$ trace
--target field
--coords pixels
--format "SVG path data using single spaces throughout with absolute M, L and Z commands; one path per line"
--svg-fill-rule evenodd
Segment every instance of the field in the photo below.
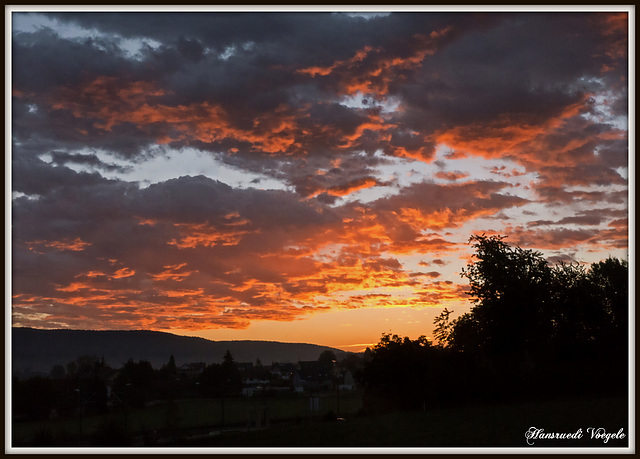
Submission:
M 481 404 L 455 408 L 427 409 L 423 412 L 400 412 L 365 416 L 361 410 L 361 398 L 359 393 L 340 394 L 340 401 L 331 393 L 319 394 L 319 410 L 312 413 L 308 396 L 280 396 L 276 398 L 250 398 L 199 400 L 185 400 L 105 415 L 38 423 L 13 423 L 13 446 L 32 446 L 49 444 L 53 446 L 115 446 L 119 443 L 132 446 L 183 447 L 436 447 L 528 447 L 524 433 L 532 427 L 544 428 L 546 432 L 574 432 L 581 428 L 584 434 L 581 440 L 535 440 L 533 447 L 627 447 L 629 431 L 626 399 L 613 397 L 486 405 Z M 603 427 L 608 432 L 617 432 L 624 428 L 625 439 L 605 441 L 591 438 L 588 427 Z M 340 412 L 336 417 L 339 402 Z
M 586 429 L 591 426 L 604 427 L 609 432 L 616 432 L 622 427 L 628 437 L 628 425 L 626 400 L 608 397 L 594 400 L 580 399 L 498 405 L 478 405 L 466 407 L 429 410 L 422 412 L 398 412 L 381 415 L 348 417 L 338 422 L 318 421 L 279 426 L 266 430 L 230 433 L 182 442 L 186 445 L 218 447 L 463 447 L 528 447 L 524 433 L 532 426 L 544 428 L 548 432 L 574 432 L 581 427 L 585 436 L 580 440 L 536 440 L 532 446 L 541 447 L 626 447 L 628 439 L 605 442 L 591 438 Z
M 299 423 L 312 418 L 321 418 L 330 413 L 356 413 L 362 406 L 360 392 L 344 392 L 338 395 L 334 392 L 314 394 L 317 399 L 316 410 L 312 412 L 309 395 L 289 394 L 272 397 L 237 397 L 231 398 L 178 400 L 171 402 L 159 402 L 143 408 L 122 408 L 108 414 L 48 420 L 39 422 L 12 422 L 12 437 L 14 446 L 42 446 L 46 445 L 65 446 L 114 446 L 122 444 L 141 446 L 150 444 L 161 445 L 176 438 L 186 438 L 213 433 L 259 429 L 283 422 Z

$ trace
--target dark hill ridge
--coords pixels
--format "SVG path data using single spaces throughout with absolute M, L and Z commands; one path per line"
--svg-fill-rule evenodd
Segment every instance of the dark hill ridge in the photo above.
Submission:
M 311 360 L 316 360 L 324 350 L 331 350 L 339 357 L 347 352 L 330 347 L 301 343 L 287 343 L 271 341 L 214 341 L 197 337 L 180 336 L 169 333 L 143 330 L 125 331 L 65 330 L 61 329 L 45 330 L 26 328 L 12 328 L 12 374 L 31 373 L 48 373 L 54 365 L 65 365 L 83 355 L 103 357 L 108 365 L 118 368 L 131 358 L 135 361 L 148 360 L 156 370 L 169 361 L 170 355 L 174 355 L 177 366 L 192 362 L 220 363 L 228 349 L 236 362 L 254 362 L 258 359 L 267 366 L 273 362 L 293 362 Z

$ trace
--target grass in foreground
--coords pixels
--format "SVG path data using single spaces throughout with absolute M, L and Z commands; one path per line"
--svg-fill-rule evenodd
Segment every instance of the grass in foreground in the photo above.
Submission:
M 574 432 L 581 427 L 584 433 L 582 440 L 537 440 L 532 447 L 626 447 L 628 443 L 628 405 L 625 397 L 601 397 L 509 403 L 477 404 L 471 406 L 429 409 L 424 412 L 400 412 L 377 415 L 358 415 L 361 401 L 359 393 L 341 399 L 340 404 L 343 421 L 324 421 L 322 415 L 336 409 L 336 400 L 326 395 L 321 401 L 319 415 L 311 419 L 309 415 L 307 397 L 286 397 L 266 401 L 269 411 L 269 426 L 245 423 L 247 413 L 258 413 L 265 401 L 257 399 L 243 399 L 227 400 L 224 405 L 224 426 L 221 426 L 223 404 L 219 400 L 177 401 L 177 409 L 173 413 L 165 404 L 126 413 L 126 431 L 123 427 L 123 413 L 45 423 L 18 423 L 13 425 L 13 446 L 84 446 L 233 447 L 245 448 L 260 447 L 337 447 L 341 448 L 362 447 L 528 447 L 524 433 L 532 427 L 542 428 L 547 432 Z M 608 432 L 617 432 L 622 427 L 627 437 L 623 440 L 612 440 L 605 444 L 602 440 L 592 440 L 587 427 L 602 427 Z M 149 443 L 148 434 L 157 429 L 159 436 Z
M 189 440 L 182 439 L 172 442 L 174 446 L 230 447 L 443 447 L 528 447 L 524 433 L 532 426 L 544 428 L 546 432 L 574 432 L 581 427 L 584 433 L 582 440 L 536 440 L 533 447 L 626 447 L 628 443 L 627 403 L 625 399 L 609 398 L 603 399 L 550 401 L 538 403 L 517 403 L 501 405 L 478 405 L 469 407 L 435 409 L 424 412 L 406 412 L 372 416 L 346 417 L 344 421 L 324 422 L 317 420 L 310 422 L 276 424 L 265 430 L 230 433 Z M 603 427 L 609 432 L 617 432 L 622 426 L 627 437 L 623 440 L 611 440 L 605 444 L 602 440 L 592 440 L 586 430 L 589 427 Z

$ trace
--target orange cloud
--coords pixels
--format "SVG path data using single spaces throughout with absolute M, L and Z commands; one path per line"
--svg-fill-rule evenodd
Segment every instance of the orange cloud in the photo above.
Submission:
M 364 122 L 359 125 L 358 126 L 353 134 L 344 136 L 341 146 L 343 148 L 350 148 L 354 145 L 356 140 L 360 139 L 363 135 L 365 131 L 382 132 L 389 130 L 397 126 L 386 122 L 381 116 L 373 114 L 368 114 L 369 121 Z M 387 141 L 391 138 L 390 134 L 386 133 L 381 135 L 380 140 Z
M 415 148 L 411 148 L 404 146 L 390 146 L 388 150 L 393 156 L 401 158 L 408 158 L 430 163 L 434 156 L 434 150 L 429 142 L 426 142 L 430 145 Z
M 67 292 L 77 292 L 81 290 L 91 289 L 91 288 L 88 284 L 79 282 L 74 282 L 65 287 L 58 287 L 57 289 L 58 291 Z
M 320 188 L 310 193 L 306 198 L 309 199 L 317 196 L 323 193 L 325 193 L 331 196 L 342 197 L 363 189 L 366 189 L 380 185 L 377 179 L 370 177 L 364 177 L 364 178 L 352 181 L 348 183 L 331 187 L 324 189 Z
M 354 181 L 346 185 L 333 187 L 328 190 L 327 193 L 333 196 L 345 196 L 353 192 L 373 187 L 379 184 L 377 180 L 371 177 L 367 177 L 362 179 Z
M 339 82 L 338 93 L 351 95 L 360 92 L 365 94 L 370 93 L 384 95 L 388 93 L 389 85 L 395 79 L 402 78 L 402 73 L 420 66 L 427 56 L 435 54 L 444 39 L 452 33 L 453 28 L 449 26 L 427 34 L 417 34 L 405 43 L 404 47 L 407 51 L 405 56 L 389 55 L 383 47 L 374 48 L 367 46 L 357 51 L 351 58 L 344 60 L 339 60 L 328 66 L 313 66 L 296 70 L 297 73 L 314 77 L 337 78 Z
M 316 142 L 326 142 L 329 148 L 344 149 L 362 148 L 361 143 L 371 142 L 372 135 L 387 154 L 429 161 L 433 156 L 433 143 L 426 140 L 411 146 L 392 144 L 392 131 L 398 126 L 374 110 L 361 110 L 362 121 L 345 133 L 343 126 L 338 125 L 310 123 L 311 115 L 311 105 L 303 104 L 296 108 L 283 104 L 268 113 L 257 113 L 247 114 L 252 120 L 251 126 L 238 126 L 230 112 L 221 105 L 206 101 L 175 105 L 168 105 L 162 102 L 167 93 L 152 82 L 120 80 L 114 77 L 99 77 L 75 88 L 63 87 L 49 100 L 53 110 L 67 110 L 79 119 L 90 120 L 97 131 L 94 135 L 100 135 L 99 131 L 110 132 L 117 126 L 128 122 L 160 144 L 197 141 L 205 143 L 225 143 L 224 149 L 230 152 L 239 152 L 239 146 L 268 155 L 285 155 L 306 154 Z M 365 93 L 370 92 L 371 82 L 350 81 L 347 93 L 351 94 L 360 89 Z M 373 50 L 358 55 L 352 62 L 359 62 Z M 398 61 L 385 66 L 391 69 L 401 65 Z M 386 85 L 393 77 L 389 76 Z M 380 92 L 387 92 L 384 87 Z M 363 84 L 368 87 L 357 86 Z
M 160 129 L 162 134 L 155 139 L 159 143 L 193 139 L 205 142 L 214 142 L 228 139 L 250 143 L 257 149 L 269 153 L 282 153 L 301 146 L 296 139 L 298 129 L 297 124 L 300 114 L 292 112 L 284 105 L 266 115 L 255 117 L 253 129 L 243 129 L 234 127 L 227 112 L 219 105 L 213 105 L 206 101 L 184 105 L 171 106 L 160 103 L 159 97 L 167 94 L 162 89 L 156 88 L 154 83 L 141 81 L 127 82 L 111 77 L 99 77 L 77 88 L 62 88 L 50 103 L 54 110 L 69 110 L 76 118 L 95 119 L 94 127 L 106 131 L 112 131 L 114 126 L 125 123 L 132 123 L 140 129 L 146 129 L 154 126 L 154 134 Z
M 521 117 L 510 115 L 503 115 L 494 120 L 459 126 L 441 132 L 436 135 L 437 142 L 455 150 L 458 154 L 479 156 L 489 159 L 528 153 L 532 150 L 530 145 L 547 136 L 554 130 L 562 126 L 565 121 L 577 115 L 585 109 L 585 105 L 589 97 L 585 96 L 580 102 L 567 106 L 558 116 L 537 122 Z M 537 161 L 535 155 L 528 155 L 527 158 L 533 161 Z M 546 155 L 544 160 L 553 160 L 553 155 Z M 572 141 L 579 142 L 579 138 Z
M 626 228 L 622 227 L 603 231 L 596 228 L 582 229 L 571 229 L 562 227 L 549 229 L 529 229 L 522 226 L 510 227 L 504 232 L 509 236 L 510 243 L 523 247 L 534 247 L 539 250 L 547 249 L 554 250 L 574 250 L 583 249 L 589 251 L 605 251 L 625 247 L 628 243 L 628 233 Z
M 330 66 L 324 67 L 311 67 L 297 70 L 296 73 L 306 74 L 314 77 L 318 75 L 323 76 L 331 74 L 335 69 L 354 66 L 353 63 L 362 62 L 373 49 L 366 45 L 363 49 L 356 51 L 355 55 L 351 58 L 346 60 L 337 61 Z
M 469 177 L 469 174 L 456 171 L 457 172 L 450 172 L 440 171 L 435 174 L 436 179 L 437 178 L 438 178 L 450 181 L 454 181 Z
M 207 224 L 195 224 L 177 223 L 173 226 L 180 228 L 182 235 L 179 239 L 173 239 L 167 243 L 182 249 L 189 248 L 194 248 L 199 246 L 210 247 L 218 245 L 226 246 L 237 245 L 243 235 L 248 234 L 248 231 L 230 230 L 217 228 Z M 242 226 L 247 222 L 235 222 L 230 226 Z
M 459 209 L 455 211 L 449 208 L 445 208 L 426 212 L 421 211 L 415 208 L 402 208 L 397 212 L 392 212 L 397 216 L 399 220 L 407 224 L 417 231 L 420 231 L 425 228 L 429 228 L 440 229 L 445 227 L 458 226 L 461 220 L 466 220 L 465 216 L 459 215 L 469 213 L 464 209 Z
M 81 238 L 76 238 L 72 240 L 48 241 L 42 240 L 36 241 L 32 241 L 27 243 L 29 250 L 37 252 L 43 248 L 49 248 L 58 251 L 83 251 L 86 247 L 91 246 L 91 243 L 83 241 Z
M 135 275 L 135 271 L 131 269 L 125 267 L 118 270 L 111 277 L 115 279 L 130 277 L 134 275 Z
M 196 271 L 181 271 L 188 263 L 180 263 L 180 264 L 164 266 L 164 270 L 158 274 L 151 274 L 151 276 L 154 280 L 159 281 L 173 280 L 174 281 L 183 281 L 187 277 L 194 273 Z
M 163 291 L 163 294 L 169 297 L 174 298 L 182 298 L 187 296 L 191 297 L 192 296 L 199 296 L 204 293 L 204 289 L 200 288 L 201 289 L 191 290 L 186 289 L 176 290 L 167 290 Z
M 629 220 L 622 214 L 579 213 L 572 216 L 560 208 L 585 209 L 593 200 L 601 207 L 626 205 L 626 178 L 616 171 L 626 166 L 625 132 L 606 123 L 623 111 L 626 80 L 601 73 L 616 71 L 628 54 L 628 14 L 597 14 L 578 17 L 576 29 L 561 31 L 585 33 L 583 18 L 590 17 L 587 55 L 599 56 L 573 70 L 570 61 L 555 70 L 544 62 L 529 71 L 516 66 L 519 40 L 499 49 L 494 46 L 515 17 L 498 16 L 488 21 L 474 15 L 463 15 L 461 23 L 443 15 L 442 20 L 465 25 L 436 30 L 425 29 L 431 20 L 410 27 L 423 27 L 425 34 L 409 35 L 405 30 L 383 44 L 347 49 L 342 57 L 287 72 L 285 60 L 267 68 L 254 67 L 265 78 L 253 86 L 226 71 L 247 65 L 260 65 L 259 53 L 239 52 L 214 71 L 220 78 L 213 91 L 191 85 L 207 73 L 205 61 L 175 60 L 171 75 L 159 75 L 158 83 L 133 76 L 144 62 L 132 63 L 131 71 L 117 77 L 90 77 L 105 66 L 87 66 L 86 80 L 77 86 L 52 88 L 59 81 L 78 81 L 63 64 L 51 68 L 53 77 L 42 84 L 30 76 L 14 88 L 16 144 L 24 152 L 13 161 L 25 178 L 15 189 L 28 195 L 15 201 L 22 223 L 16 234 L 14 325 L 32 325 L 45 317 L 51 323 L 80 328 L 246 328 L 253 320 L 292 320 L 318 311 L 364 307 L 433 307 L 465 300 L 465 286 L 443 280 L 446 272 L 423 269 L 470 257 L 465 235 L 448 231 L 490 226 L 497 232 L 505 227 L 513 243 L 551 250 L 601 251 L 626 248 Z M 211 205 L 207 187 L 188 188 L 194 181 L 175 179 L 169 188 L 171 199 L 157 205 L 161 182 L 138 194 L 135 185 L 63 167 L 69 161 L 116 175 L 124 169 L 95 155 L 80 155 L 72 152 L 83 148 L 103 148 L 128 157 L 142 143 L 210 144 L 208 150 L 227 154 L 235 167 L 268 173 L 295 188 L 295 193 L 212 187 L 221 205 Z M 445 159 L 470 155 L 485 159 L 508 159 L 518 164 L 483 168 L 494 176 L 537 178 L 525 184 L 523 180 L 469 181 L 469 173 L 443 171 Z M 439 146 L 455 151 L 450 158 L 444 157 L 433 181 L 401 187 L 410 162 L 402 164 L 383 155 L 433 162 Z M 395 169 L 393 190 L 376 201 L 336 205 L 337 198 L 385 184 L 378 175 Z M 473 76 L 482 59 L 463 59 L 474 39 L 483 40 L 480 54 L 494 60 L 506 83 L 505 94 L 489 73 Z M 580 90 L 582 83 L 603 93 L 589 95 L 551 114 L 543 113 L 563 100 L 561 97 L 547 105 L 551 91 Z M 26 62 L 39 62 L 32 53 L 41 34 L 15 36 Z M 97 218 L 101 204 L 121 199 L 126 185 L 126 200 L 107 220 Z M 567 43 L 551 55 L 584 58 L 581 41 Z M 498 95 L 502 99 L 491 110 L 466 105 L 481 90 L 477 105 Z M 528 87 L 522 80 L 509 78 L 524 72 L 545 87 Z M 526 226 L 508 226 L 535 211 L 543 214 Z M 524 47 L 536 54 L 547 47 L 549 37 Z M 52 152 L 53 163 L 47 164 L 39 153 L 52 146 L 66 151 Z M 159 81 L 169 81 L 186 94 L 171 94 Z M 361 107 L 346 103 L 344 96 L 360 93 Z M 527 99 L 518 113 L 507 112 L 521 96 Z M 449 55 L 445 46 L 463 32 L 466 39 L 453 45 Z M 62 197 L 60 216 L 47 204 Z M 501 211 L 533 203 L 512 216 Z M 168 43 L 163 55 L 149 53 L 146 58 L 170 58 Z M 81 48 L 63 38 L 58 41 L 80 52 Z M 539 91 L 542 98 L 531 105 L 529 97 Z M 564 218 L 542 220 L 561 210 Z M 36 218 L 44 217 L 42 228 L 33 229 Z M 44 101 L 38 91 L 56 91 Z M 82 200 L 72 187 L 82 186 Z M 502 116 L 485 115 L 502 108 Z M 220 87 L 230 89 L 218 100 Z M 29 199 L 35 189 L 42 199 Z
M 151 219 L 139 218 L 139 217 L 135 219 L 137 220 L 139 225 L 146 225 L 153 226 L 157 224 L 158 223 L 157 220 Z
M 598 25 L 602 28 L 602 32 L 606 39 L 603 49 L 604 53 L 611 59 L 626 59 L 628 54 L 628 40 L 629 14 L 625 12 L 609 13 L 596 17 L 600 20 Z M 614 67 L 610 67 L 603 64 L 603 72 L 611 71 Z
M 446 307 L 448 303 L 456 303 L 467 302 L 469 298 L 467 293 L 471 290 L 468 285 L 454 283 L 450 281 L 437 281 L 430 283 L 427 287 L 417 292 L 416 298 L 411 301 L 412 306 Z
M 38 304 L 51 306 L 37 306 L 38 314 L 47 314 L 48 323 L 63 323 L 79 328 L 99 328 L 107 321 L 111 327 L 125 329 L 130 328 L 167 329 L 174 327 L 197 330 L 220 327 L 231 328 L 245 328 L 254 320 L 293 320 L 308 314 L 337 308 L 350 309 L 361 307 L 428 306 L 420 292 L 426 287 L 395 259 L 382 257 L 380 253 L 392 246 L 387 230 L 377 216 L 372 213 L 346 223 L 318 229 L 315 235 L 310 234 L 300 247 L 263 254 L 239 250 L 232 260 L 220 260 L 224 267 L 226 261 L 231 269 L 214 274 L 202 264 L 195 269 L 186 261 L 163 266 L 160 271 L 150 272 L 134 265 L 118 268 L 112 276 L 105 276 L 101 271 L 93 270 L 78 275 L 78 280 L 58 287 L 54 296 L 23 295 L 14 297 L 14 324 L 28 326 L 40 320 L 31 308 Z M 231 223 L 241 221 L 240 214 L 231 212 L 224 219 Z M 214 251 L 219 245 L 200 245 L 201 250 Z M 144 284 L 145 278 L 153 280 L 153 289 Z M 332 253 L 327 249 L 334 243 L 337 250 Z M 181 282 L 181 288 L 175 288 L 174 282 Z
M 144 250 L 145 256 L 130 255 L 125 251 L 100 260 L 105 266 L 84 267 L 69 283 L 59 282 L 58 288 L 42 294 L 14 298 L 16 323 L 31 325 L 29 313 L 51 314 L 50 320 L 69 324 L 74 327 L 95 327 L 102 320 L 117 328 L 140 327 L 158 328 L 175 326 L 197 329 L 221 327 L 241 328 L 256 320 L 292 320 L 317 312 L 364 307 L 432 307 L 438 297 L 447 302 L 462 298 L 447 284 L 431 284 L 437 272 L 415 273 L 403 265 L 398 256 L 434 254 L 441 256 L 459 253 L 463 248 L 440 231 L 503 208 L 521 204 L 523 200 L 498 194 L 507 184 L 498 182 L 467 182 L 463 184 L 438 185 L 433 183 L 414 184 L 397 195 L 378 200 L 368 205 L 358 204 L 324 210 L 325 214 L 315 222 L 292 219 L 288 221 L 275 220 L 262 210 L 259 218 L 248 217 L 240 210 L 223 211 L 214 223 L 166 223 L 153 218 L 131 217 L 131 227 L 142 232 L 154 248 L 165 246 L 162 251 Z M 371 185 L 374 181 L 362 180 L 332 191 L 343 193 Z M 316 206 L 313 202 L 305 201 L 304 206 Z

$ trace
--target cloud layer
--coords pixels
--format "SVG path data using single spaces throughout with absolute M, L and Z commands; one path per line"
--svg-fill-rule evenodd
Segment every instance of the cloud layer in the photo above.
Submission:
M 35 327 L 188 329 L 245 328 L 259 320 L 289 321 L 330 310 L 379 307 L 434 307 L 464 302 L 466 287 L 457 273 L 470 257 L 468 237 L 475 232 L 508 234 L 510 242 L 542 250 L 553 260 L 595 261 L 611 254 L 624 257 L 628 243 L 628 96 L 627 13 L 402 13 L 367 17 L 337 13 L 14 13 L 11 50 L 12 154 L 12 324 Z M 200 172 L 166 179 L 136 178 L 144 166 L 187 157 L 189 150 L 204 154 L 211 163 L 253 177 L 251 185 L 232 183 L 210 166 L 190 165 Z M 264 180 L 279 186 L 260 187 Z

